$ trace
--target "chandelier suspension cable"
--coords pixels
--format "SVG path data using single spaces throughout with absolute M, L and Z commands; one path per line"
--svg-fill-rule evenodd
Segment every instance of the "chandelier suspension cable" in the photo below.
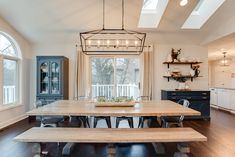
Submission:
M 124 0 L 122 0 L 122 30 L 124 30 Z
M 105 28 L 105 23 L 104 25 L 105 21 L 105 0 L 103 0 L 103 31 Z

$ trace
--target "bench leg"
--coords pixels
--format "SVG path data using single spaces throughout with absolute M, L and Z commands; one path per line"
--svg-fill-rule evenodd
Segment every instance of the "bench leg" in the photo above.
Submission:
M 110 157 L 115 157 L 116 155 L 116 148 L 115 144 L 108 144 L 107 152 L 107 156 Z
M 70 155 L 71 151 L 72 152 L 75 145 L 75 143 L 65 143 L 67 144 L 63 147 L 62 154 L 63 155 Z
M 156 153 L 159 154 L 165 154 L 165 148 L 162 143 L 152 143 L 152 144 L 154 148 Z
M 50 153 L 46 150 L 43 150 L 46 148 L 46 144 L 42 143 L 37 143 L 35 144 L 34 144 L 32 148 L 32 152 L 34 155 L 34 157 L 46 156 Z
M 185 153 L 179 152 L 175 152 L 174 155 L 174 157 L 187 157 L 189 156 Z
M 177 150 L 178 148 L 179 152 L 175 152 L 174 155 L 174 157 L 188 157 L 187 153 L 190 153 L 190 148 L 188 144 L 189 143 L 178 143 L 177 146 Z

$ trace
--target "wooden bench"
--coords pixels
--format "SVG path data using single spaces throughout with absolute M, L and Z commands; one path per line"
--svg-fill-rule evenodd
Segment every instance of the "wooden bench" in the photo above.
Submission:
M 42 128 L 34 127 L 21 134 L 14 138 L 14 140 L 21 142 L 45 143 L 56 142 L 61 142 L 84 143 L 107 143 L 111 144 L 118 143 L 149 143 L 158 142 L 156 143 L 163 142 L 187 142 L 206 141 L 207 139 L 206 137 L 191 128 L 154 128 L 132 129 L 128 129 L 130 128 L 124 129 L 125 128 L 117 129 L 95 128 L 96 129 L 86 128 Z

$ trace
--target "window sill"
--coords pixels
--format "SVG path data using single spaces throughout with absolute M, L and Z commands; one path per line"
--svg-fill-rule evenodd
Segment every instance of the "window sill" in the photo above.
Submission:
M 18 107 L 23 106 L 22 104 L 9 104 L 5 105 L 0 105 L 0 112 L 3 111 L 11 109 Z

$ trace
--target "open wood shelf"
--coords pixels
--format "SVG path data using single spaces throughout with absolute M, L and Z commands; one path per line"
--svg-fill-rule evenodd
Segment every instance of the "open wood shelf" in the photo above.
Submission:
M 192 67 L 192 65 L 196 64 L 200 64 L 204 62 L 163 62 L 163 64 L 167 64 L 168 65 L 168 69 L 169 68 L 171 64 L 175 64 L 186 65 L 191 65 L 191 69 Z
M 199 77 L 203 77 L 201 76 L 196 76 L 186 75 L 182 75 L 180 76 L 163 76 L 163 77 L 168 79 L 168 83 L 169 82 L 171 77 L 172 79 L 179 78 L 187 78 L 191 79 L 192 83 L 193 81 L 193 79 Z

